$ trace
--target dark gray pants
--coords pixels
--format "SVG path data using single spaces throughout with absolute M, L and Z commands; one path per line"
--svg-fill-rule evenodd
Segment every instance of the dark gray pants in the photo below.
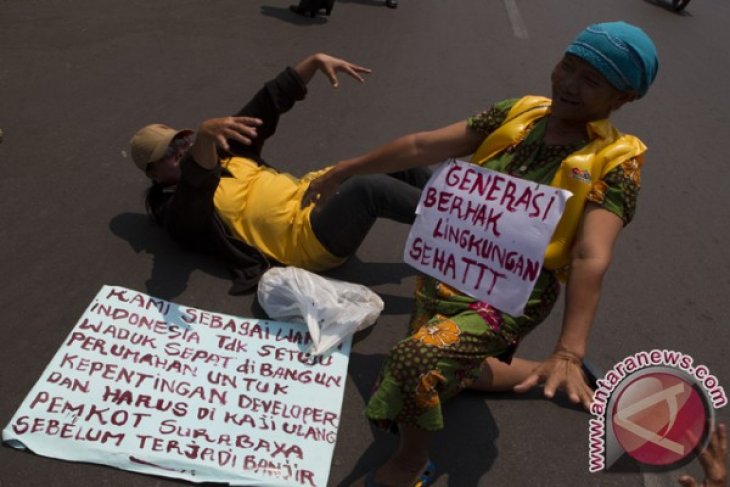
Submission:
M 424 168 L 417 168 L 386 175 L 382 174 L 372 175 L 354 176 L 343 183 L 336 194 L 327 200 L 326 204 L 313 210 L 310 219 L 316 237 L 329 252 L 340 257 L 346 257 L 354 254 L 365 238 L 377 218 L 385 218 L 402 223 L 412 224 L 415 218 L 415 210 L 421 195 L 421 190 L 431 176 L 431 170 Z

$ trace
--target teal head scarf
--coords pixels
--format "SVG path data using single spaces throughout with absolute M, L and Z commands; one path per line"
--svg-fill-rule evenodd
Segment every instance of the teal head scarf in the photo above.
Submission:
M 639 28 L 622 21 L 591 25 L 581 32 L 569 46 L 565 52 L 579 57 L 589 63 L 595 68 L 616 88 L 622 91 L 634 90 L 639 98 L 645 95 L 656 76 L 659 64 L 655 45 L 645 32 Z

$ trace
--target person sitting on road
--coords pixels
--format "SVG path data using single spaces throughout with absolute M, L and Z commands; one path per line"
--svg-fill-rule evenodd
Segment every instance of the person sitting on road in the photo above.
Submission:
M 377 218 L 382 217 L 404 223 L 412 223 L 422 188 L 430 176 L 430 170 L 421 168 L 397 172 L 387 176 L 375 175 L 353 178 L 342 186 L 333 198 L 322 204 L 301 208 L 300 201 L 311 180 L 321 174 L 322 170 L 309 173 L 299 179 L 270 167 L 261 155 L 264 142 L 274 134 L 280 116 L 305 97 L 308 83 L 319 69 L 326 75 L 334 87 L 338 87 L 337 73 L 344 73 L 361 82 L 368 69 L 326 54 L 320 53 L 307 57 L 293 68 L 288 67 L 274 79 L 266 83 L 236 115 L 203 121 L 197 131 L 177 130 L 162 124 L 147 125 L 131 138 L 131 153 L 134 163 L 153 181 L 146 198 L 146 208 L 158 223 L 164 226 L 175 240 L 190 248 L 220 255 L 235 275 L 231 294 L 245 293 L 255 287 L 260 276 L 274 263 L 299 267 L 313 271 L 323 271 L 337 267 L 356 251 Z
M 404 136 L 359 157 L 343 160 L 310 184 L 303 205 L 318 197 L 319 204 L 355 175 L 404 170 L 471 155 L 474 164 L 534 182 L 561 187 L 573 191 L 544 260 L 544 264 L 522 316 L 511 316 L 484 302 L 480 302 L 431 277 L 419 276 L 415 292 L 416 306 L 410 322 L 408 336 L 390 351 L 365 415 L 377 425 L 400 433 L 400 447 L 388 461 L 365 478 L 365 485 L 410 486 L 428 483 L 433 477 L 428 451 L 433 432 L 443 428 L 442 403 L 466 388 L 490 386 L 483 378 L 485 359 L 492 356 L 508 361 L 522 339 L 547 317 L 557 300 L 564 278 L 566 295 L 562 329 L 552 355 L 535 368 L 514 390 L 521 393 L 542 382 L 545 396 L 551 399 L 557 390 L 564 389 L 571 401 L 589 407 L 593 394 L 581 369 L 590 330 L 597 309 L 602 281 L 611 261 L 613 247 L 623 226 L 630 222 L 634 214 L 646 146 L 637 138 L 618 132 L 608 120 L 612 112 L 646 94 L 659 69 L 655 45 L 641 29 L 621 21 L 591 25 L 575 38 L 551 73 L 552 99 L 531 96 L 503 101 L 469 119 L 439 129 Z M 575 168 L 580 178 L 571 178 Z

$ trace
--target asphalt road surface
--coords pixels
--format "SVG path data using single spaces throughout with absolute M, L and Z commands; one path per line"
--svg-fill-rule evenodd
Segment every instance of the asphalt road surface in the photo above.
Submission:
M 0 143 L 1 317 L 0 422 L 5 426 L 96 292 L 105 284 L 120 285 L 191 306 L 242 316 L 263 316 L 251 297 L 229 297 L 227 272 L 216 260 L 183 252 L 147 220 L 142 203 L 146 180 L 129 159 L 128 139 L 138 127 L 156 121 L 193 128 L 203 119 L 230 114 L 265 80 L 312 52 L 325 51 L 374 69 L 364 86 L 345 80 L 333 91 L 321 75 L 312 81 L 308 99 L 285 117 L 265 157 L 280 168 L 298 174 L 358 153 L 404 133 L 443 126 L 471 115 L 498 100 L 528 93 L 549 95 L 549 73 L 570 39 L 589 23 L 622 19 L 642 26 L 655 40 L 662 60 L 658 79 L 646 98 L 622 108 L 614 120 L 623 131 L 640 135 L 649 147 L 637 217 L 620 237 L 591 340 L 589 356 L 604 371 L 629 354 L 652 349 L 678 350 L 704 365 L 728 388 L 730 382 L 728 314 L 725 297 L 730 289 L 730 216 L 727 206 L 728 157 L 723 134 L 729 133 L 730 3 L 694 0 L 681 15 L 649 0 L 402 0 L 398 10 L 386 9 L 379 0 L 339 0 L 330 18 L 307 20 L 288 12 L 288 1 L 103 0 L 7 0 L 0 3 Z M 463 394 L 446 408 L 447 426 L 433 446 L 439 486 L 673 486 L 679 473 L 642 473 L 629 468 L 609 473 L 588 473 L 588 415 L 561 401 L 546 401 L 538 391 L 523 397 L 511 394 Z M 395 445 L 394 437 L 371 429 L 361 411 L 383 357 L 405 329 L 415 278 L 414 271 L 400 262 L 407 227 L 383 221 L 378 223 L 355 258 L 329 276 L 370 285 L 386 302 L 384 313 L 370 332 L 357 337 L 351 357 L 341 421 L 329 485 L 348 485 L 384 460 Z M 0 449 L 0 486 L 150 486 L 184 485 L 179 481 L 136 474 L 102 466 L 58 461 L 4 447 Z M 540 359 L 550 352 L 561 322 L 559 311 L 526 341 L 518 354 Z M 717 418 L 728 421 L 727 409 L 720 409 Z

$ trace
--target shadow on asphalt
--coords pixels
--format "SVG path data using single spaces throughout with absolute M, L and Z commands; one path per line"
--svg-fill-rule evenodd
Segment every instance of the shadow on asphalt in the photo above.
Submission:
M 418 272 L 412 267 L 404 263 L 380 262 L 364 262 L 356 256 L 352 256 L 344 265 L 323 274 L 329 277 L 361 284 L 369 287 L 389 283 L 399 284 L 404 278 L 415 276 Z
M 261 14 L 265 16 L 272 17 L 286 22 L 295 25 L 305 26 L 310 25 L 317 25 L 326 24 L 327 22 L 325 17 L 318 16 L 314 18 L 300 15 L 290 11 L 288 7 L 277 7 L 265 5 L 261 7 Z M 292 4 L 299 3 L 295 0 L 292 0 Z
M 337 3 L 353 3 L 365 5 L 370 6 L 385 7 L 385 0 L 337 0 Z
M 146 214 L 135 213 L 122 213 L 112 218 L 109 225 L 110 229 L 115 235 L 129 243 L 135 253 L 147 253 L 153 255 L 153 266 L 151 274 L 145 283 L 147 294 L 161 298 L 170 300 L 180 295 L 187 287 L 189 277 L 194 270 L 201 270 L 209 274 L 223 279 L 230 280 L 231 276 L 222 263 L 212 256 L 203 255 L 185 251 L 168 237 L 164 229 L 155 225 Z
M 437 467 L 436 478 L 447 474 L 449 486 L 477 485 L 482 477 L 489 471 L 499 455 L 496 444 L 500 432 L 486 401 L 515 400 L 541 401 L 545 399 L 541 388 L 534 388 L 529 392 L 522 394 L 508 392 L 500 393 L 466 392 L 449 401 L 444 408 L 444 422 L 450 426 L 435 435 L 431 449 L 432 459 Z M 337 485 L 341 487 L 350 486 L 363 477 L 372 469 L 376 469 L 385 462 L 396 449 L 398 445 L 398 436 L 370 426 L 374 440 L 361 455 L 350 473 Z M 349 373 L 364 403 L 369 398 L 385 357 L 384 353 L 367 355 L 353 352 L 350 357 Z M 583 411 L 582 407 L 572 404 L 567 397 L 561 394 L 551 401 L 558 407 L 579 411 Z M 355 335 L 355 342 L 364 339 L 366 331 Z
M 186 288 L 190 274 L 197 269 L 211 275 L 229 281 L 232 277 L 221 261 L 214 256 L 186 251 L 168 237 L 164 229 L 154 224 L 147 215 L 138 213 L 121 213 L 110 220 L 109 227 L 113 234 L 129 243 L 135 253 L 147 253 L 153 255 L 153 266 L 151 274 L 146 283 L 146 292 L 150 295 L 169 300 L 179 296 Z M 402 279 L 415 275 L 417 271 L 406 264 L 363 262 L 355 256 L 339 268 L 325 274 L 327 277 L 360 284 L 370 287 L 387 283 L 400 283 Z M 383 314 L 409 314 L 412 307 L 412 298 L 380 294 L 386 304 Z M 266 315 L 256 301 L 253 310 L 256 318 L 267 319 Z
M 363 262 L 356 256 L 354 256 L 339 268 L 324 273 L 325 277 L 364 285 L 370 287 L 391 283 L 400 284 L 403 279 L 414 276 L 419 272 L 412 267 L 403 263 L 391 263 Z M 413 298 L 409 292 L 409 297 L 397 296 L 379 292 L 377 293 L 383 300 L 385 305 L 382 315 L 391 315 L 410 314 L 413 306 Z
M 482 396 L 476 395 L 462 394 L 455 401 L 450 401 L 444 411 L 444 420 L 449 426 L 435 435 L 431 450 L 432 460 L 436 466 L 436 478 L 448 474 L 449 485 L 478 485 L 480 478 L 492 467 L 499 454 L 494 442 L 499 437 L 499 430 L 491 413 Z M 352 485 L 358 480 L 387 461 L 398 445 L 398 436 L 371 426 L 374 440 L 360 456 L 351 471 L 337 486 L 344 487 Z M 350 371 L 367 371 L 365 375 L 360 372 L 354 380 L 363 398 L 368 396 L 383 359 L 382 355 L 366 356 L 352 353 Z M 463 421 L 467 416 L 470 421 Z

